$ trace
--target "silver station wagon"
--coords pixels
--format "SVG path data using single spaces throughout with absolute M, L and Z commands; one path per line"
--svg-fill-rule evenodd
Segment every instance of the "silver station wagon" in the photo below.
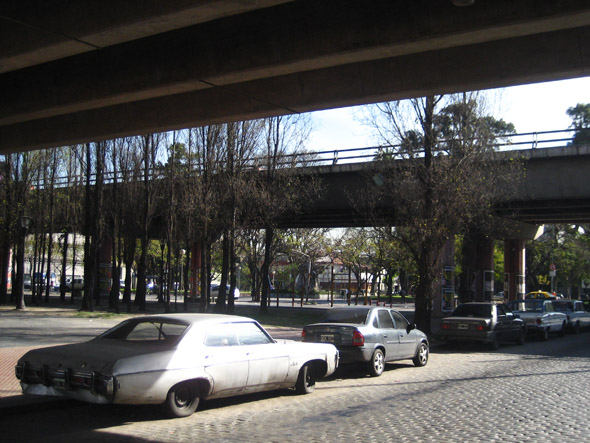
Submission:
M 201 400 L 283 388 L 295 388 L 298 393 L 312 393 L 317 378 L 332 374 L 338 365 L 338 350 L 332 344 L 313 344 L 284 340 L 276 341 L 254 320 L 243 317 L 209 314 L 167 314 L 128 319 L 89 342 L 41 348 L 27 352 L 17 363 L 16 376 L 20 381 L 23 393 L 52 396 L 62 396 L 99 404 L 162 404 L 171 417 L 181 417 L 193 414 Z

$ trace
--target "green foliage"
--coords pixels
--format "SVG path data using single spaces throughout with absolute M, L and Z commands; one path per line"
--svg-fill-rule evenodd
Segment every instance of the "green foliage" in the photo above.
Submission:
M 566 112 L 568 116 L 572 119 L 572 123 L 571 127 L 575 129 L 575 131 L 571 145 L 575 146 L 590 145 L 590 103 L 584 104 L 579 103 L 574 107 L 570 107 Z
M 550 264 L 554 264 L 557 270 L 554 288 L 560 287 L 567 291 L 572 287 L 578 287 L 581 281 L 590 277 L 590 225 L 547 225 L 545 233 L 538 240 L 527 242 L 527 290 L 548 289 L 551 281 L 549 274 Z

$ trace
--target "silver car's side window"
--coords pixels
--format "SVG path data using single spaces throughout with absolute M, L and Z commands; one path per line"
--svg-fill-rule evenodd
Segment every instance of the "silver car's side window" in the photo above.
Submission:
M 409 323 L 408 322 L 401 314 L 395 311 L 390 311 L 392 316 L 394 319 L 396 326 L 397 329 L 406 329 Z
M 380 327 L 384 329 L 392 329 L 394 328 L 394 324 L 390 314 L 389 315 L 389 311 L 383 309 L 378 311 L 378 315 Z

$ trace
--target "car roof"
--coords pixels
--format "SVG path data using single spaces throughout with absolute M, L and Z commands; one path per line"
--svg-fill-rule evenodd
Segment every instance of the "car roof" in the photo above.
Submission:
M 253 319 L 246 317 L 222 314 L 189 313 L 181 313 L 179 314 L 169 314 L 149 315 L 141 317 L 136 317 L 132 320 L 141 322 L 142 321 L 177 321 L 188 324 L 209 323 L 220 323 L 254 321 Z

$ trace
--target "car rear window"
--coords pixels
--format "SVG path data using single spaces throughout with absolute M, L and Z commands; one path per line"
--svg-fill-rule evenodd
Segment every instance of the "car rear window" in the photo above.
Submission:
M 456 308 L 451 315 L 457 317 L 465 317 L 488 318 L 492 318 L 492 309 L 491 305 L 481 304 L 483 305 L 471 305 L 467 304 L 465 305 L 461 305 Z
M 324 322 L 337 323 L 364 324 L 366 323 L 369 310 L 365 309 L 337 309 L 333 310 L 328 310 L 322 321 Z
M 170 322 L 157 320 L 155 321 L 141 321 L 137 322 L 133 321 L 124 323 L 106 332 L 96 339 L 110 339 L 150 343 L 158 342 L 164 344 L 174 344 L 187 328 L 187 325 L 176 322 Z

